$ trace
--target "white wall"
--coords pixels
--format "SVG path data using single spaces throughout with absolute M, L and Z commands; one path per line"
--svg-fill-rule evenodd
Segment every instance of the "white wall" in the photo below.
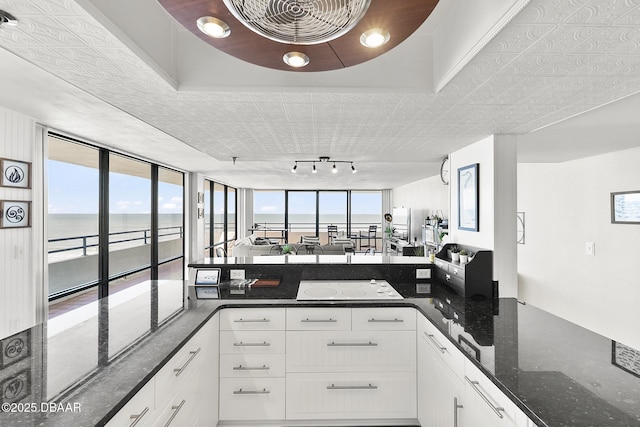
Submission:
M 41 176 L 40 161 L 36 158 L 35 151 L 36 123 L 30 118 L 0 107 L 0 157 L 29 162 L 33 162 L 32 169 L 32 187 L 39 185 L 39 189 L 17 189 L 0 187 L 0 200 L 25 200 L 32 201 L 32 228 L 0 229 L 0 339 L 35 325 L 36 321 L 36 301 L 38 294 L 36 288 L 36 277 L 41 277 L 41 269 L 37 262 L 41 248 L 37 241 L 43 230 L 41 210 L 43 204 L 34 199 L 34 194 L 40 195 L 42 184 L 37 182 Z
M 494 246 L 494 204 L 494 138 L 491 136 L 468 146 L 450 155 L 450 182 L 452 198 L 451 203 L 449 231 L 450 241 L 492 250 Z M 458 168 L 464 167 L 475 163 L 479 164 L 479 232 L 458 230 L 458 208 L 457 195 L 458 181 L 457 172 Z
M 438 176 L 436 176 L 416 181 L 393 189 L 392 192 L 392 203 L 394 207 L 403 207 L 411 209 L 411 236 L 418 238 L 419 243 L 422 238 L 422 231 L 421 226 L 427 217 L 432 215 L 437 211 L 441 211 L 446 219 L 448 218 L 449 206 L 449 186 L 444 185 Z
M 640 348 L 640 309 L 640 225 L 610 224 L 610 192 L 640 189 L 640 147 L 628 150 L 568 162 L 552 164 L 518 164 L 518 210 L 525 212 L 525 244 L 518 247 L 519 298 L 580 325 L 635 348 Z M 585 255 L 585 242 L 595 242 L 595 256 Z
M 499 282 L 499 296 L 504 297 L 518 297 L 518 287 L 516 237 L 516 202 L 517 198 L 516 175 L 516 135 L 497 135 L 488 137 L 455 152 L 450 155 L 450 170 L 451 200 L 449 231 L 450 241 L 493 251 L 493 278 Z M 475 163 L 479 163 L 479 231 L 458 230 L 458 202 L 457 198 L 458 178 L 458 169 Z

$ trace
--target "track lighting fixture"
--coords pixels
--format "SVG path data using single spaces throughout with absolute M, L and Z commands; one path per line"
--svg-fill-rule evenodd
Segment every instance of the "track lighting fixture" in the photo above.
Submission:
M 356 173 L 357 171 L 354 165 L 353 166 L 353 161 L 349 161 L 331 160 L 330 162 L 330 157 L 326 156 L 321 156 L 316 160 L 296 160 L 291 170 L 292 173 L 296 173 L 297 169 L 298 163 L 312 163 L 312 167 L 311 172 L 315 175 L 318 171 L 316 164 L 317 162 L 322 163 L 333 163 L 331 170 L 334 174 L 338 172 L 337 163 L 347 163 L 351 165 L 351 169 L 352 173 Z

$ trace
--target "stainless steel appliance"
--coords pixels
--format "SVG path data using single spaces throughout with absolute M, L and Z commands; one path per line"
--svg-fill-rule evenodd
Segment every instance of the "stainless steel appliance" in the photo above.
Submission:
M 296 299 L 299 300 L 402 300 L 403 298 L 387 281 L 371 279 L 372 280 L 308 280 L 300 282 Z

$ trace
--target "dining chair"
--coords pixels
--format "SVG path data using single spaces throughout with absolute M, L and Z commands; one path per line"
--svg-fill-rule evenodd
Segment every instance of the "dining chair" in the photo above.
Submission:
M 360 241 L 360 249 L 365 248 L 376 248 L 377 230 L 377 225 L 370 225 L 367 232 L 361 232 L 359 237 Z M 366 239 L 366 244 L 362 242 Z M 373 239 L 373 245 L 371 242 Z

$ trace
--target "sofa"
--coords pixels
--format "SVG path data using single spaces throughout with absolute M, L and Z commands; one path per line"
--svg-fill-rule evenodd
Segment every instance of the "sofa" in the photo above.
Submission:
M 232 255 L 236 257 L 242 257 L 272 255 L 281 255 L 281 244 L 275 244 L 268 239 L 264 239 L 257 237 L 254 233 L 244 238 L 236 240 Z M 317 240 L 310 238 L 305 238 L 302 243 L 291 243 L 286 245 L 291 247 L 293 253 L 302 254 L 327 255 L 342 255 L 353 250 L 353 243 L 349 240 L 340 240 L 336 241 L 332 244 L 321 245 Z

